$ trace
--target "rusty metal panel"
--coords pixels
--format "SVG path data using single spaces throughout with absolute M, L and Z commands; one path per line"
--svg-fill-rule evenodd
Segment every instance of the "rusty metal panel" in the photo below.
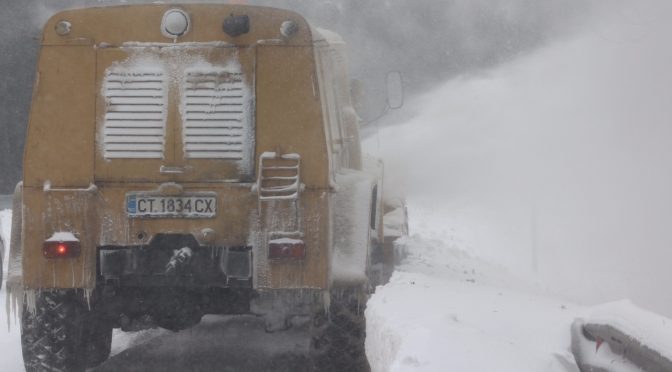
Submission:
M 252 246 L 255 258 L 254 272 L 256 288 L 327 288 L 329 275 L 328 263 L 330 240 L 329 195 L 327 191 L 306 191 L 301 200 L 301 222 L 303 239 L 306 243 L 306 256 L 300 260 L 268 260 L 268 233 L 282 228 L 286 209 L 276 203 L 259 208 L 257 200 L 248 187 L 226 185 L 196 184 L 183 192 L 215 191 L 219 208 L 227 211 L 213 218 L 203 219 L 128 218 L 125 209 L 126 192 L 149 191 L 157 187 L 153 184 L 134 184 L 130 186 L 120 184 L 99 189 L 83 190 L 54 190 L 46 192 L 41 188 L 24 188 L 24 284 L 26 288 L 91 288 L 95 287 L 96 247 L 105 245 L 138 246 L 149 243 L 154 235 L 168 231 L 175 233 L 192 234 L 200 241 L 203 229 L 210 229 L 215 232 L 215 239 L 201 244 L 219 246 Z M 72 232 L 81 240 L 82 256 L 73 260 L 45 259 L 42 254 L 42 243 L 54 233 L 60 231 Z
M 71 46 L 69 47 L 43 47 L 40 55 L 25 149 L 24 166 L 24 186 L 29 187 L 42 187 L 47 180 L 54 186 L 87 187 L 93 180 L 93 151 L 95 98 L 95 52 L 91 46 Z
M 184 188 L 183 195 L 201 192 L 216 192 L 219 214 L 212 218 L 193 219 L 185 218 L 129 218 L 126 212 L 126 194 L 130 192 L 151 192 L 168 195 L 162 192 L 160 187 L 155 184 L 132 183 L 109 185 L 101 189 L 101 220 L 100 235 L 97 240 L 97 244 L 101 245 L 134 246 L 148 244 L 155 234 L 168 232 L 180 234 L 191 234 L 204 245 L 231 246 L 243 246 L 248 244 L 249 218 L 249 211 L 255 209 L 257 203 L 248 187 L 231 185 L 195 184 Z M 201 233 L 205 229 L 212 229 L 215 235 L 213 240 L 206 242 L 201 240 Z
M 24 187 L 23 192 L 24 207 L 23 214 L 23 283 L 26 288 L 91 288 L 95 287 L 96 253 L 96 240 L 99 229 L 99 221 L 97 212 L 100 208 L 98 194 L 95 189 L 85 190 L 54 190 L 46 192 L 41 188 Z M 48 259 L 43 256 L 42 249 L 43 242 L 56 232 L 73 232 L 81 242 L 81 255 L 75 259 Z
M 330 196 L 327 190 L 318 190 L 304 193 L 300 201 L 300 224 L 303 228 L 303 239 L 306 244 L 306 256 L 301 260 L 288 259 L 267 260 L 263 258 L 257 265 L 262 268 L 267 261 L 267 268 L 263 282 L 260 280 L 259 287 L 266 288 L 320 288 L 325 289 L 329 287 L 329 264 L 331 240 L 331 231 L 329 211 L 330 207 Z M 282 203 L 273 202 L 262 209 L 262 218 L 263 230 L 266 236 L 262 251 L 267 255 L 268 234 L 283 224 L 286 218 L 282 213 L 283 209 L 274 212 L 271 208 L 282 208 Z
M 51 45 L 104 43 L 115 46 L 128 42 L 157 42 L 172 43 L 173 39 L 162 35 L 161 28 L 162 16 L 167 10 L 175 8 L 184 10 L 191 19 L 191 29 L 185 35 L 178 38 L 178 42 L 220 41 L 234 45 L 254 45 L 259 41 L 280 42 L 282 38 L 280 31 L 282 23 L 286 21 L 294 21 L 298 26 L 298 31 L 291 39 L 281 42 L 293 45 L 308 45 L 313 42 L 310 28 L 304 18 L 292 11 L 269 8 L 229 4 L 209 4 L 187 5 L 153 4 L 151 5 L 115 6 L 63 11 L 50 18 L 45 25 L 42 41 L 43 45 Z M 250 32 L 233 37 L 223 32 L 222 27 L 224 19 L 232 14 L 249 16 Z M 57 34 L 56 26 L 59 21 L 68 21 L 71 25 L 71 33 L 62 36 Z
M 66 11 L 55 15 L 45 26 L 25 156 L 24 225 L 24 285 L 28 288 L 91 288 L 95 285 L 96 247 L 103 245 L 135 246 L 145 244 L 157 233 L 193 234 L 197 240 L 204 229 L 215 231 L 215 238 L 207 244 L 222 246 L 253 246 L 255 288 L 328 288 L 332 233 L 330 176 L 332 169 L 328 144 L 311 30 L 300 16 L 288 11 L 230 5 L 180 5 L 192 19 L 192 29 L 175 43 L 160 32 L 161 18 L 170 5 L 143 5 Z M 127 101 L 110 102 L 106 97 L 106 74 L 114 67 L 124 63 L 138 51 L 174 66 L 187 60 L 221 66 L 235 58 L 254 99 L 251 110 L 253 130 L 250 171 L 243 178 L 239 164 L 227 160 L 189 156 L 185 148 L 183 97 L 172 69 L 167 70 L 164 110 L 166 115 L 162 148 L 143 158 L 126 158 L 124 154 L 106 155 L 106 114 L 121 112 L 109 105 L 124 106 Z M 178 193 L 205 192 L 216 195 L 220 213 L 216 217 L 199 219 L 129 218 L 125 210 L 126 194 L 130 192 L 163 192 L 160 185 L 174 182 Z M 301 159 L 300 180 L 301 186 L 294 204 L 283 201 L 262 202 L 252 187 L 256 174 L 256 161 L 265 152 L 295 155 Z M 285 229 L 284 215 L 296 211 L 297 224 L 291 228 L 301 233 L 306 249 L 305 258 L 298 260 L 268 259 L 268 234 Z M 72 232 L 81 240 L 82 256 L 69 260 L 48 260 L 42 256 L 42 242 L 58 231 Z M 222 20 L 233 13 L 250 15 L 251 32 L 234 38 L 222 33 Z M 130 133 L 120 133 L 122 137 L 107 152 L 126 151 L 141 143 Z M 296 21 L 299 32 L 289 39 L 280 37 L 280 25 L 287 20 Z M 63 36 L 56 33 L 56 24 L 63 20 L 70 22 L 72 30 Z M 149 101 L 129 102 L 144 108 Z
M 281 154 L 296 153 L 302 156 L 302 182 L 309 188 L 326 188 L 329 184 L 329 163 L 319 93 L 316 87 L 315 65 L 312 47 L 297 47 L 262 45 L 257 47 L 256 92 L 257 158 L 264 152 L 273 151 Z

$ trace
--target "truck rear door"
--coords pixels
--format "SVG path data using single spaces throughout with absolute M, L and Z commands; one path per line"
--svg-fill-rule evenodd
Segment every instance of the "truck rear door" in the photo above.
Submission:
M 118 48 L 100 48 L 97 53 L 97 123 L 95 180 L 105 182 L 239 182 L 252 180 L 254 172 L 254 49 L 203 44 L 187 46 L 137 43 Z

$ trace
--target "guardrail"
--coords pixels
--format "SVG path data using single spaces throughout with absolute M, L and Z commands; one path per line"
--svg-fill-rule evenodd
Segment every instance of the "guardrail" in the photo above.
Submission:
M 672 320 L 636 307 L 628 301 L 622 301 L 596 307 L 591 316 L 586 319 L 577 319 L 572 326 L 572 351 L 579 367 L 582 372 L 603 372 L 625 371 L 668 372 L 672 371 Z

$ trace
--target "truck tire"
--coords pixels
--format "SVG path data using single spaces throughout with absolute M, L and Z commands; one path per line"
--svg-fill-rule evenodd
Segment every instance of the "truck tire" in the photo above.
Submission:
M 358 372 L 369 372 L 370 368 L 365 352 L 365 332 L 366 326 L 364 312 L 366 300 L 362 300 L 361 290 L 346 290 L 332 296 L 329 311 L 316 317 L 313 327 L 313 334 L 311 344 L 312 371 L 327 372 L 345 371 Z
M 81 372 L 85 370 L 86 364 L 86 328 L 89 312 L 84 304 L 73 291 L 44 291 L 36 295 L 34 309 L 30 309 L 25 304 L 23 308 L 21 327 L 21 338 L 24 363 L 27 372 L 57 371 L 70 372 Z
M 86 355 L 87 358 L 86 363 L 86 368 L 92 368 L 101 364 L 109 358 L 111 350 L 113 326 L 107 322 L 95 319 L 91 323 L 88 337 Z

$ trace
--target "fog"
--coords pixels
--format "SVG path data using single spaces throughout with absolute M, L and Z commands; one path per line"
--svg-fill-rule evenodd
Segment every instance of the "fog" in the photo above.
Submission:
M 665 1 L 473 0 L 371 1 L 261 1 L 248 3 L 295 8 L 317 25 L 338 31 L 348 43 L 352 75 L 364 82 L 370 105 L 361 113 L 366 123 L 367 148 L 386 160 L 387 186 L 393 194 L 406 195 L 411 207 L 411 223 L 416 233 L 452 241 L 458 246 L 499 263 L 520 274 L 533 278 L 550 291 L 588 304 L 627 296 L 644 306 L 672 317 L 672 294 L 659 287 L 670 280 L 672 201 L 671 153 L 672 75 L 667 70 L 672 58 L 671 6 Z M 40 27 L 52 13 L 62 8 L 134 3 L 114 1 L 34 1 L 3 2 L 0 67 L 7 77 L 0 90 L 0 193 L 10 193 L 20 176 L 20 163 Z M 394 70 L 403 72 L 408 102 L 402 109 L 374 121 L 383 110 L 385 73 Z
M 668 70 L 672 60 L 672 28 L 669 24 L 672 4 L 664 1 L 597 3 L 584 27 L 496 67 L 462 75 L 408 102 L 402 125 L 378 130 L 368 141 L 368 147 L 386 159 L 388 189 L 409 195 L 412 230 L 421 235 L 452 242 L 458 247 L 498 263 L 523 276 L 533 278 L 548 291 L 588 305 L 627 297 L 642 306 L 672 317 L 672 294 L 664 288 L 672 277 L 669 266 L 672 256 L 672 125 L 672 75 Z

